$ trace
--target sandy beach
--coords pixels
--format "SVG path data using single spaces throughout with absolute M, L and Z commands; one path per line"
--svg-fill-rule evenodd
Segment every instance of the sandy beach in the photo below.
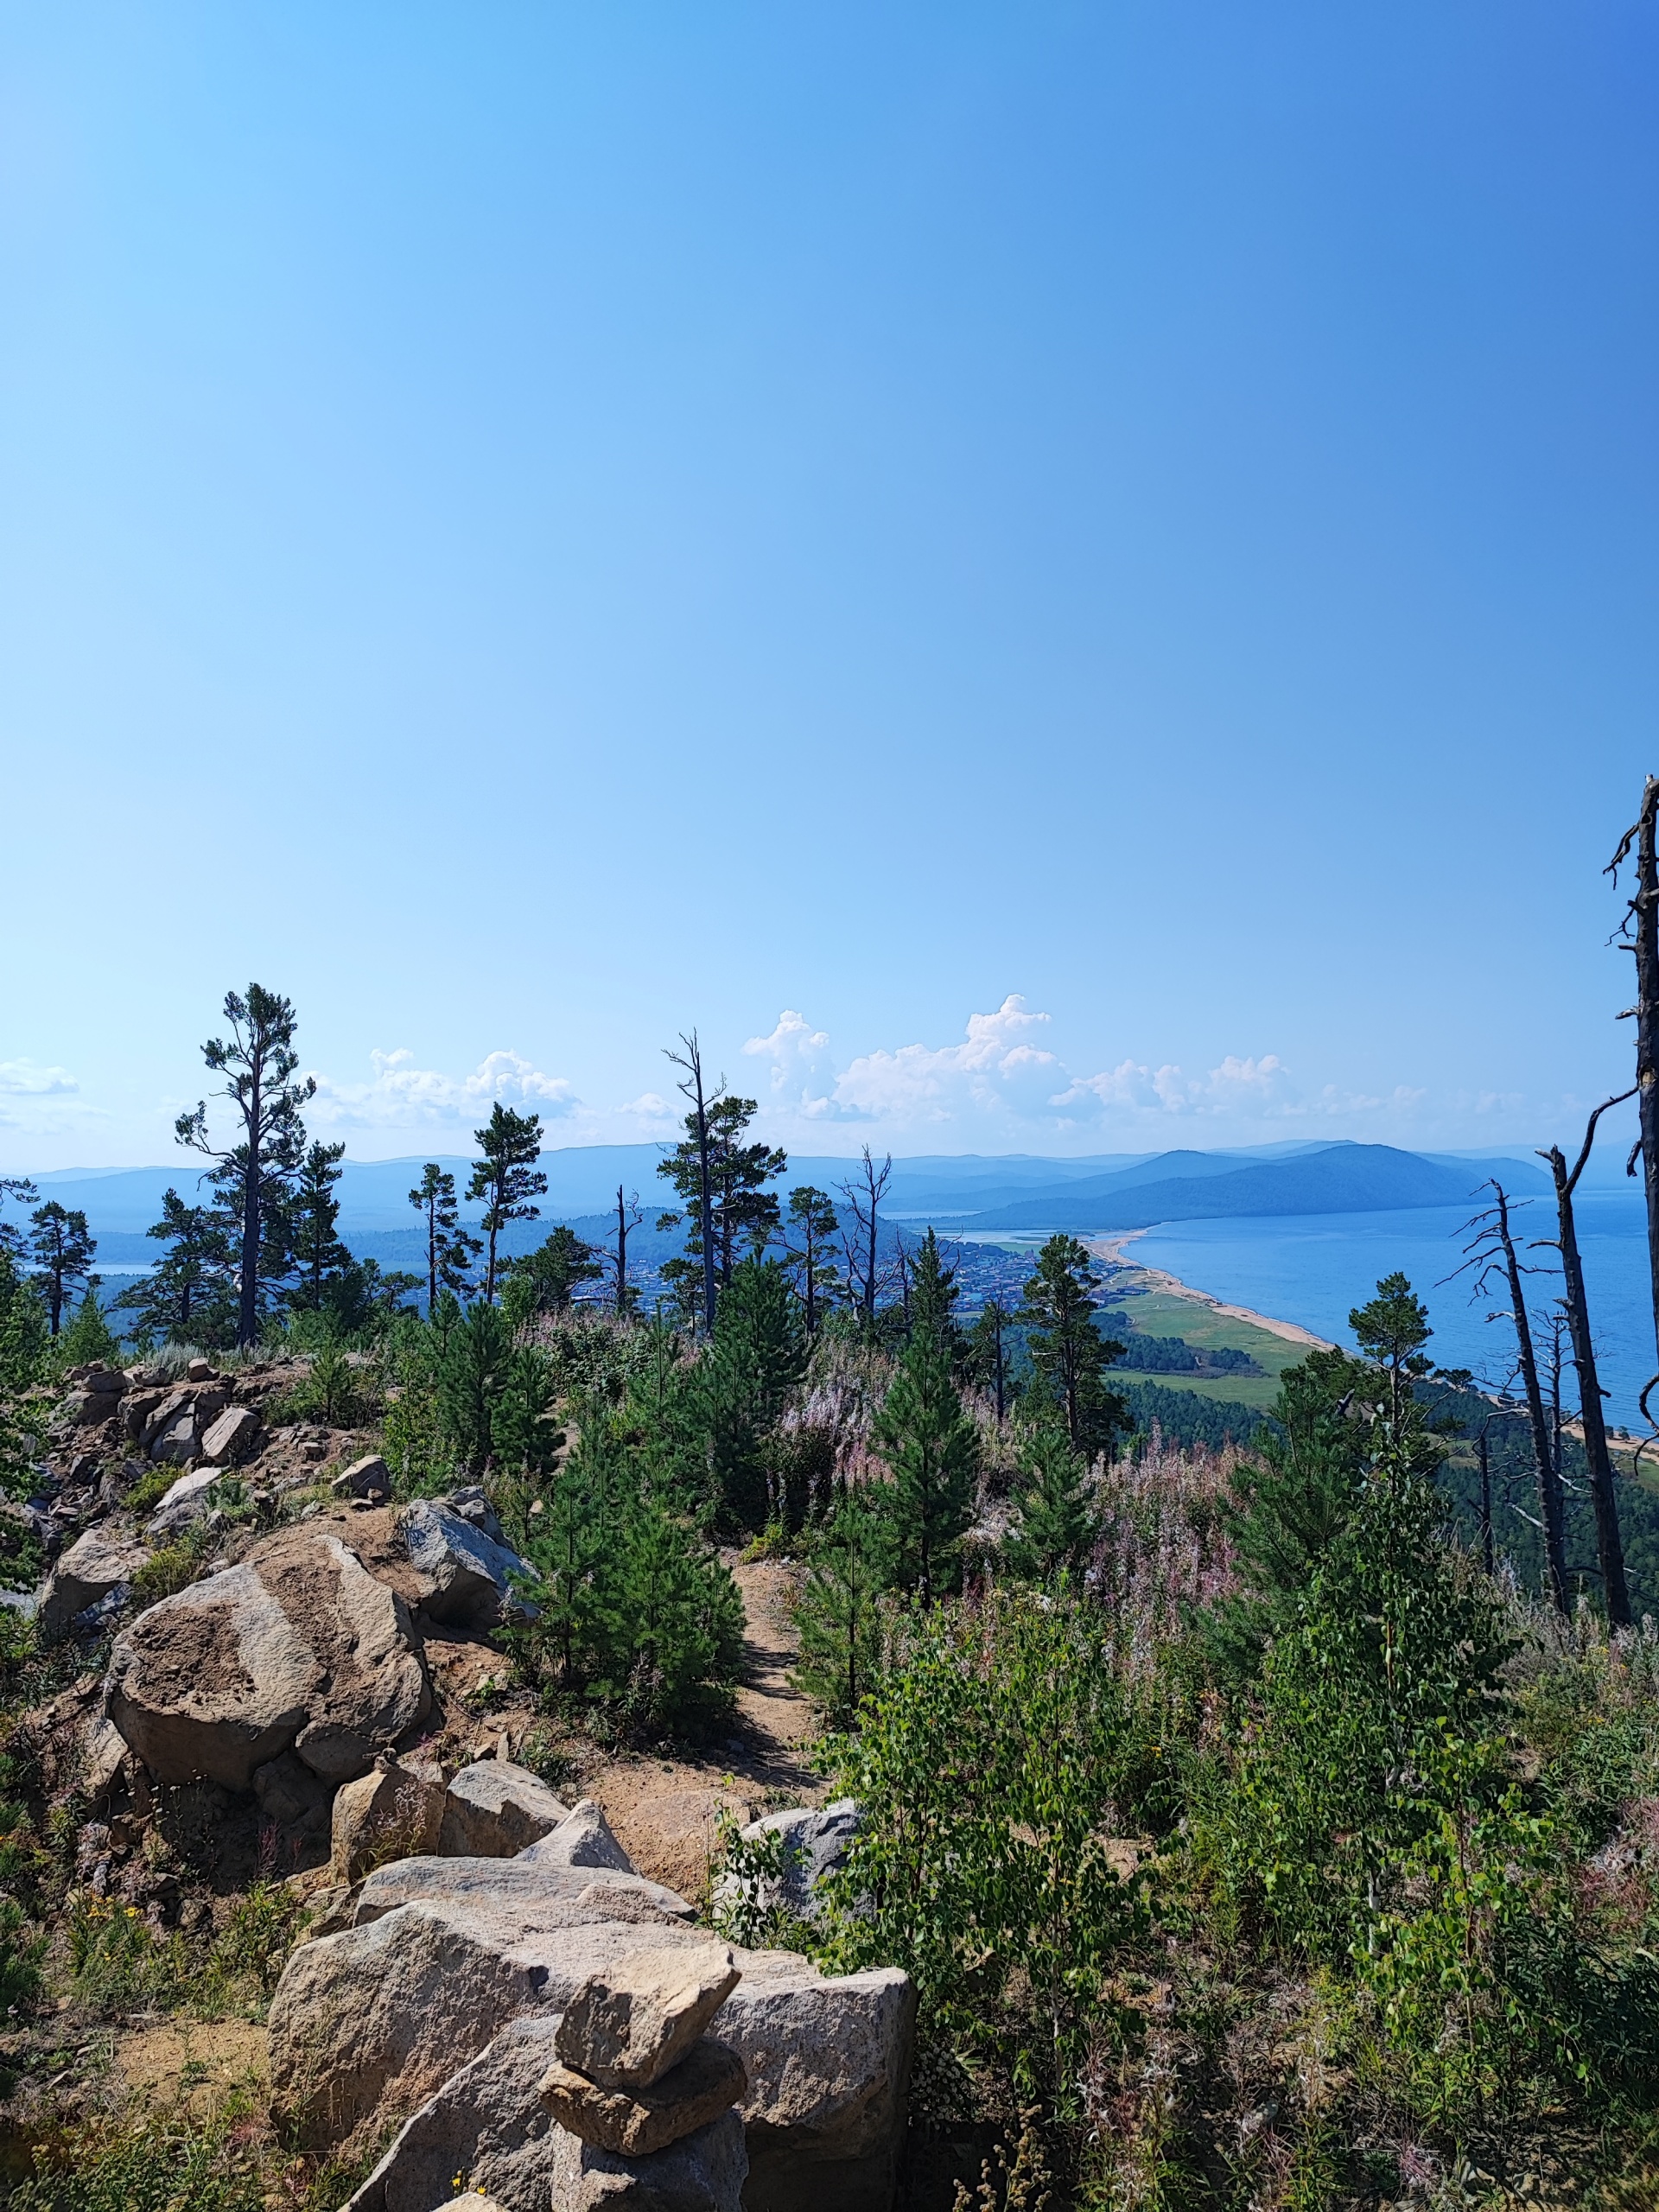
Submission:
M 1299 1325 L 1256 1312 L 1248 1307 L 1223 1301 L 1185 1283 L 1162 1269 L 1141 1265 L 1129 1256 L 1126 1248 L 1147 1230 L 1137 1229 L 1081 1240 L 1096 1256 L 1116 1265 L 1133 1267 L 1152 1288 L 1190 1300 L 1217 1313 L 1255 1325 L 1287 1341 L 1319 1349 L 1332 1349 L 1328 1342 Z

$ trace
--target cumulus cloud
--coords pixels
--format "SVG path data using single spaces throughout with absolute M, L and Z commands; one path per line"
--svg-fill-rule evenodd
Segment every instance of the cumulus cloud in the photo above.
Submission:
M 614 1109 L 617 1115 L 638 1125 L 642 1134 L 655 1134 L 674 1126 L 679 1117 L 674 1108 L 659 1094 L 648 1090 Z
M 797 1011 L 786 1008 L 769 1035 L 750 1038 L 743 1051 L 768 1064 L 767 1104 L 781 1119 L 799 1122 L 864 1122 L 898 1129 L 973 1126 L 987 1138 L 1040 1135 L 1106 1124 L 1153 1134 L 1154 1126 L 1178 1118 L 1236 1126 L 1412 1110 L 1424 1094 L 1402 1086 L 1388 1097 L 1371 1097 L 1328 1086 L 1310 1095 L 1301 1090 L 1284 1061 L 1274 1052 L 1227 1056 L 1203 1072 L 1190 1074 L 1173 1062 L 1154 1065 L 1128 1058 L 1092 1075 L 1070 1070 L 1045 1041 L 1051 1018 L 1015 994 L 992 1012 L 971 1014 L 961 1041 L 938 1046 L 916 1043 L 867 1052 L 838 1069 L 829 1036 Z
M 577 1112 L 581 1103 L 567 1079 L 545 1074 L 517 1052 L 502 1049 L 489 1053 L 471 1074 L 461 1077 L 417 1066 L 411 1050 L 372 1051 L 372 1079 L 362 1084 L 338 1083 L 325 1075 L 316 1074 L 316 1096 L 309 1112 L 319 1122 L 342 1127 L 416 1127 L 464 1123 L 474 1115 L 486 1115 L 495 1102 L 539 1112 L 544 1119 L 566 1119 Z

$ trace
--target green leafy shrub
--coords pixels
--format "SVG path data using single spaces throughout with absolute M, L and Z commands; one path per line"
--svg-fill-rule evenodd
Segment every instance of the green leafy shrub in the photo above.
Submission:
M 195 2120 L 185 2108 L 117 2120 L 98 2120 L 74 2129 L 36 2155 L 43 2170 L 15 2188 L 8 2200 L 10 2212 L 264 2212 L 268 2202 L 260 2156 L 245 2107 L 232 2101 L 206 2120 Z
M 303 1906 L 283 1885 L 258 1879 L 238 1902 L 210 1949 L 204 1991 L 209 2009 L 244 2009 L 252 2017 L 263 2017 L 288 1957 L 302 1932 L 307 1916 Z
M 81 1891 L 72 1897 L 65 1917 L 73 1996 L 90 2011 L 118 2016 L 143 2010 L 172 2011 L 181 2001 L 190 1967 L 182 1936 L 154 1929 L 135 1907 Z

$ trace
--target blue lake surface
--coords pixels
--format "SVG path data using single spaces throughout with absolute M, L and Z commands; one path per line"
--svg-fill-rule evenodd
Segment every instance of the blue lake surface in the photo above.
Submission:
M 1471 1274 L 1447 1281 L 1462 1260 L 1473 1202 L 1469 1206 L 1336 1215 L 1183 1222 L 1154 1229 L 1125 1245 L 1126 1259 L 1160 1268 L 1223 1300 L 1300 1324 L 1322 1338 L 1352 1347 L 1347 1313 L 1370 1296 L 1379 1277 L 1402 1270 L 1428 1307 L 1434 1334 L 1427 1349 L 1443 1365 L 1468 1367 L 1493 1387 L 1505 1382 L 1514 1359 L 1514 1334 L 1507 1321 L 1486 1321 L 1492 1309 L 1507 1310 L 1508 1298 L 1497 1290 L 1483 1300 L 1471 1299 Z M 1611 1423 L 1637 1427 L 1639 1394 L 1658 1365 L 1649 1292 L 1644 1212 L 1639 1188 L 1581 1191 L 1574 1209 L 1599 1370 Z M 1527 1280 L 1535 1329 L 1560 1289 L 1557 1255 L 1546 1249 L 1524 1255 L 1541 1271 Z M 1554 1235 L 1554 1202 L 1539 1199 L 1513 1213 L 1518 1242 Z M 1563 1396 L 1577 1397 L 1570 1368 L 1563 1381 Z

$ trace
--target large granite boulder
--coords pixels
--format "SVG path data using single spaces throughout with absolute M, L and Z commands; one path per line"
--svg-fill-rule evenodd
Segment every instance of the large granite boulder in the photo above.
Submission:
M 650 2158 L 624 2160 L 582 2143 L 556 2124 L 537 2090 L 552 2058 L 556 2016 L 543 2012 L 516 2018 L 413 2113 L 378 2164 L 345 2206 L 344 2212 L 448 2212 L 456 2175 L 465 2176 L 505 2212 L 584 2212 L 600 2205 L 633 2212 L 738 2212 L 747 2164 L 741 2120 L 733 2112 Z
M 289 1961 L 270 2014 L 272 2110 L 300 2147 L 328 2152 L 353 2136 L 360 2143 L 421 2106 L 514 2022 L 546 2020 L 550 2037 L 581 1986 L 645 1948 L 706 1948 L 708 1936 L 652 1914 L 649 1924 L 618 1916 L 652 1888 L 636 1876 L 508 1861 L 430 1859 L 380 1869 L 362 1885 L 353 1928 L 301 1946 Z M 738 2053 L 749 2084 L 741 2104 L 751 2174 L 744 2195 L 749 2212 L 810 2212 L 830 2203 L 844 2212 L 887 2212 L 903 2128 L 915 2000 L 909 1978 L 892 1968 L 830 1979 L 795 1954 L 733 1951 L 742 1978 L 719 2012 L 718 2038 Z M 591 2145 L 562 2152 L 572 2170 L 561 2185 L 585 2190 L 609 2154 Z M 456 2164 L 449 2171 L 471 2171 L 510 2207 L 514 2201 L 494 2178 Z M 548 2042 L 542 2074 L 556 2054 Z
M 511 1858 L 560 1826 L 569 1816 L 569 1809 L 534 1773 L 507 1760 L 480 1760 L 460 1770 L 449 1782 L 438 1850 L 448 1856 Z
M 434 1623 L 487 1630 L 501 1624 L 512 1608 L 511 1578 L 533 1573 L 527 1561 L 441 1501 L 419 1501 L 407 1508 L 402 1518 L 403 1540 L 422 1592 L 422 1611 Z
M 107 1681 L 108 1711 L 120 1733 L 158 1780 L 176 1784 L 204 1777 L 238 1790 L 251 1788 L 254 1772 L 290 1749 L 325 1782 L 338 1783 L 365 1772 L 378 1751 L 396 1744 L 429 1709 L 430 1691 L 404 1605 L 330 1532 L 296 1527 L 268 1537 L 241 1563 L 207 1577 L 150 1608 L 115 1640 Z
M 445 1793 L 441 1772 L 435 1765 L 418 1762 L 404 1764 L 382 1756 L 366 1775 L 341 1786 L 334 1796 L 331 1810 L 331 1875 L 337 1885 L 355 1884 L 378 1864 L 430 1851 L 435 1843 L 443 1816 Z
M 727 1875 L 715 1888 L 714 1900 L 716 1907 L 734 1904 L 741 1897 L 764 1913 L 781 1908 L 800 1918 L 814 1920 L 823 1909 L 819 1885 L 844 1859 L 860 1824 L 860 1809 L 855 1800 L 847 1797 L 821 1808 L 794 1808 L 767 1815 L 741 1830 L 743 1840 L 754 1844 L 774 1835 L 781 1839 L 781 1873 L 743 1878 Z
M 581 1799 L 561 1821 L 536 1840 L 521 1848 L 517 1856 L 529 1863 L 607 1869 L 626 1873 L 635 1872 L 632 1860 L 613 1833 L 601 1807 L 592 1799 Z
M 60 1557 L 41 1594 L 38 1618 L 42 1630 L 48 1637 L 62 1634 L 74 1618 L 127 1582 L 147 1563 L 150 1554 L 142 1543 L 117 1537 L 99 1528 L 87 1531 Z

